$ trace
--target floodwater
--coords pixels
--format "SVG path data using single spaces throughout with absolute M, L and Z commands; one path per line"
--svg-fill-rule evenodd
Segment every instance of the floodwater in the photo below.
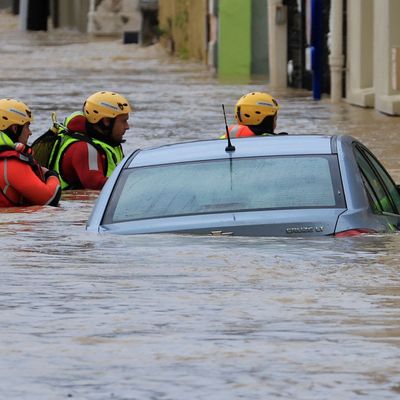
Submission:
M 118 237 L 85 233 L 85 225 L 98 192 L 80 191 L 63 196 L 60 207 L 33 207 L 3 210 L 0 217 L 0 230 L 2 261 L 0 265 L 0 399 L 82 399 L 152 399 L 156 400 L 189 399 L 394 399 L 400 397 L 400 236 L 395 234 L 342 239 L 306 239 L 215 237 L 169 235 Z M 120 40 L 90 39 L 74 32 L 18 33 L 15 18 L 2 13 L 0 17 L 1 34 L 0 97 L 16 97 L 28 103 L 34 111 L 34 137 L 48 129 L 51 111 L 56 111 L 60 119 L 80 107 L 85 97 L 98 90 L 115 90 L 126 95 L 135 106 L 125 150 L 184 140 L 217 137 L 224 129 L 221 103 L 225 104 L 229 121 L 233 120 L 233 106 L 238 96 L 251 90 L 269 90 L 262 82 L 221 84 L 205 66 L 171 60 L 159 46 L 140 48 L 136 45 L 123 45 Z M 334 106 L 327 100 L 312 102 L 309 92 L 274 92 L 281 105 L 278 130 L 294 133 L 349 133 L 360 139 L 375 152 L 396 180 L 400 182 L 400 164 L 398 153 L 399 119 L 345 104 Z

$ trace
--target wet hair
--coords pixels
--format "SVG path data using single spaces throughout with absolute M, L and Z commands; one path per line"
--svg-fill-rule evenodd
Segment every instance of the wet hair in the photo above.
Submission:
M 274 122 L 276 114 L 271 116 L 266 116 L 262 122 L 258 125 L 250 125 L 248 126 L 255 135 L 261 135 L 265 133 L 274 134 Z

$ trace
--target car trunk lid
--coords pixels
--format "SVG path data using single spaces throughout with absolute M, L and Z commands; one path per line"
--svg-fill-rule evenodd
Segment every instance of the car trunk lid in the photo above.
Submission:
M 209 214 L 186 216 L 160 218 L 123 222 L 111 226 L 103 225 L 104 230 L 112 230 L 113 233 L 128 234 L 159 233 L 183 233 L 217 235 L 252 236 L 285 236 L 289 237 L 304 236 L 321 236 L 334 234 L 336 224 L 338 217 L 345 209 L 339 209 L 322 208 L 318 209 L 284 210 L 276 210 Z

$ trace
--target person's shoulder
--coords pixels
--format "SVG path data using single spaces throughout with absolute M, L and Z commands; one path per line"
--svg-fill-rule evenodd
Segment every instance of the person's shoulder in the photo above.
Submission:
M 72 132 L 85 133 L 86 131 L 86 119 L 83 113 L 78 111 L 71 114 L 65 119 L 64 124 L 68 131 Z
M 17 178 L 18 176 L 20 179 L 20 174 L 33 173 L 32 169 L 29 163 L 24 161 L 21 159 L 17 157 L 7 158 L 7 170 L 9 175 L 17 174 Z

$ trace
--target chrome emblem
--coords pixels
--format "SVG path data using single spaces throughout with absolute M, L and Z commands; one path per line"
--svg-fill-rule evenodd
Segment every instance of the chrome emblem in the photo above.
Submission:
M 212 236 L 229 236 L 233 235 L 233 232 L 224 232 L 219 230 L 217 231 L 211 231 L 210 234 Z
M 303 233 L 308 233 L 317 232 L 319 233 L 324 231 L 324 227 L 322 226 L 302 226 L 298 227 L 290 227 L 286 228 L 286 233 L 290 234 Z

